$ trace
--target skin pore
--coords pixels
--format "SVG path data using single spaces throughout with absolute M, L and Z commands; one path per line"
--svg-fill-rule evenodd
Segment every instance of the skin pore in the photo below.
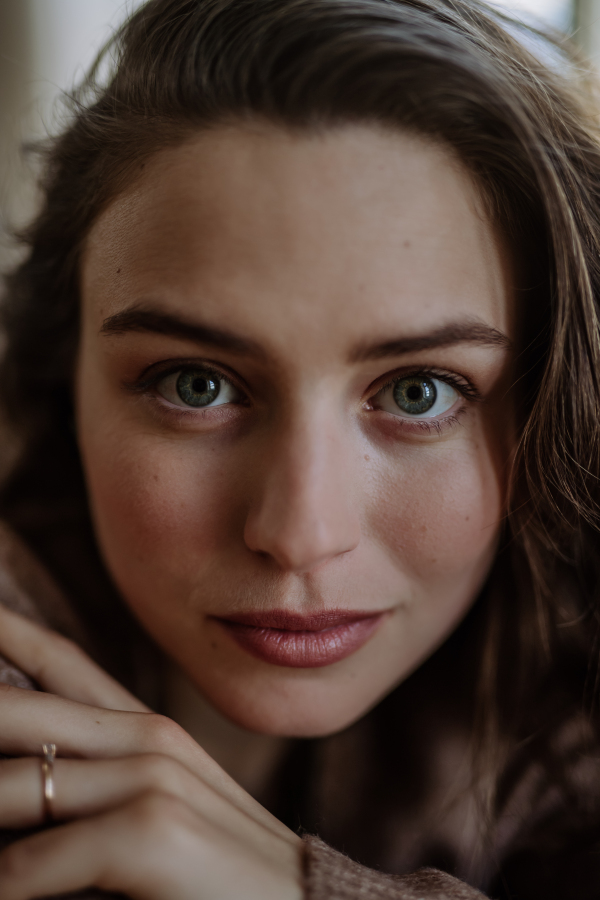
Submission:
M 314 736 L 336 732 L 361 716 L 434 651 L 459 622 L 478 594 L 496 550 L 511 447 L 512 270 L 471 178 L 447 150 L 412 135 L 355 125 L 306 135 L 257 124 L 217 128 L 155 155 L 127 191 L 108 205 L 88 236 L 82 266 L 82 334 L 77 373 L 77 427 L 97 535 L 105 561 L 126 602 L 194 689 L 243 735 Z M 365 616 L 371 630 L 355 650 L 327 665 L 277 664 L 250 651 L 223 618 L 289 613 L 303 617 L 340 614 Z M 423 383 L 435 386 L 437 415 L 406 412 L 395 399 Z M 219 390 L 213 405 L 190 405 L 202 377 Z

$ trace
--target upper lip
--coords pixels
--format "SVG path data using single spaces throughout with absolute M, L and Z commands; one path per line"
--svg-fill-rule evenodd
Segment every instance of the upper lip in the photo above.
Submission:
M 318 632 L 369 618 L 373 618 L 382 615 L 384 611 L 331 610 L 315 614 L 304 615 L 283 610 L 274 610 L 272 611 L 236 613 L 217 617 L 222 621 L 258 628 L 267 628 L 285 631 L 295 631 Z

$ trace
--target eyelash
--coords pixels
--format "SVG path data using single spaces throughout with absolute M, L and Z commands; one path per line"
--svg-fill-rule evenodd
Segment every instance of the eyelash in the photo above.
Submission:
M 222 369 L 209 362 L 200 361 L 196 360 L 180 360 L 151 366 L 143 372 L 140 378 L 125 386 L 132 392 L 143 395 L 149 395 L 158 382 L 172 374 L 187 368 L 201 368 L 208 373 L 217 377 L 247 396 L 248 390 L 226 374 Z M 372 403 L 376 396 L 392 386 L 401 378 L 412 377 L 435 378 L 450 385 L 469 402 L 480 402 L 482 398 L 474 384 L 464 377 L 431 367 L 405 370 L 395 373 L 377 386 L 373 385 L 369 388 L 369 399 L 366 403 Z M 442 429 L 458 424 L 459 416 L 466 411 L 464 407 L 442 419 L 418 419 L 412 420 L 407 417 L 397 416 L 399 422 L 410 422 L 410 428 L 427 434 L 435 432 L 440 434 Z M 183 407 L 168 407 L 168 415 L 183 419 L 198 416 L 200 410 L 194 409 L 187 410 Z M 152 397 L 163 413 L 167 412 L 163 401 L 158 401 L 155 392 Z
M 201 369 L 207 373 L 216 377 L 244 393 L 248 393 L 236 380 L 229 376 L 220 368 L 209 362 L 194 360 L 180 360 L 167 363 L 159 363 L 158 367 L 154 365 L 145 370 L 138 379 L 126 385 L 128 389 L 136 393 L 145 394 L 163 379 L 177 372 L 189 369 Z
M 434 378 L 450 385 L 469 403 L 481 402 L 482 396 L 473 383 L 465 377 L 432 367 L 424 367 L 396 372 L 373 391 L 373 386 L 369 387 L 370 404 L 376 396 L 391 387 L 400 379 L 411 377 Z M 425 434 L 440 433 L 444 430 L 452 428 L 458 424 L 460 418 L 467 410 L 466 405 L 440 419 L 413 419 L 401 416 L 396 417 L 398 426 L 404 429 L 410 428 L 413 433 L 416 431 Z
M 395 373 L 386 381 L 377 387 L 374 393 L 372 393 L 373 388 L 369 387 L 369 394 L 373 397 L 390 387 L 403 378 L 415 377 L 430 378 L 435 378 L 448 384 L 454 388 L 468 400 L 477 401 L 481 400 L 481 395 L 475 386 L 470 381 L 463 377 L 434 368 L 421 368 L 417 369 L 404 370 Z
M 222 381 L 233 387 L 243 395 L 247 395 L 247 389 L 235 379 L 227 375 L 221 368 L 210 362 L 196 359 L 184 359 L 154 364 L 144 370 L 138 379 L 125 383 L 125 387 L 131 392 L 147 399 L 154 406 L 154 412 L 164 419 L 165 424 L 179 422 L 183 425 L 198 420 L 199 416 L 207 415 L 209 408 L 200 409 L 180 407 L 169 403 L 159 396 L 155 388 L 160 381 L 175 373 L 191 368 L 201 368 L 209 374 L 217 377 Z M 212 416 L 224 413 L 225 407 L 210 408 Z

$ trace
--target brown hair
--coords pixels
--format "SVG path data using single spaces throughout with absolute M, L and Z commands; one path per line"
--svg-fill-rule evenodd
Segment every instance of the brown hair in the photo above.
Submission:
M 46 149 L 42 210 L 24 237 L 28 256 L 9 278 L 2 312 L 7 343 L 0 373 L 0 394 L 5 413 L 20 440 L 20 454 L 0 493 L 0 511 L 40 554 L 99 632 L 128 634 L 126 616 L 96 555 L 72 422 L 71 387 L 78 336 L 78 260 L 83 241 L 99 212 L 157 149 L 183 140 L 191 131 L 254 116 L 291 129 L 314 129 L 355 121 L 413 130 L 450 145 L 476 177 L 493 212 L 523 264 L 524 280 L 518 296 L 523 332 L 515 392 L 519 399 L 521 434 L 502 549 L 476 613 L 475 643 L 482 648 L 470 677 L 477 687 L 473 704 L 479 768 L 495 786 L 490 807 L 497 818 L 525 770 L 536 760 L 566 795 L 571 791 L 569 757 L 558 737 L 585 707 L 592 710 L 599 676 L 597 638 L 600 609 L 597 539 L 600 462 L 600 340 L 596 299 L 600 286 L 600 152 L 591 103 L 567 50 L 536 35 L 512 24 L 477 0 L 150 0 L 125 24 L 73 100 L 67 127 Z M 107 64 L 111 73 L 102 80 L 97 75 Z M 526 740 L 526 755 L 514 751 Z

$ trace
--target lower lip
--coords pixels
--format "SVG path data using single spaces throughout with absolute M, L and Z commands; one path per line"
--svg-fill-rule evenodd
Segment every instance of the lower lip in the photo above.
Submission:
M 319 630 L 291 630 L 251 625 L 220 619 L 220 623 L 243 649 L 260 659 L 273 665 L 296 668 L 315 668 L 327 666 L 344 659 L 357 651 L 368 641 L 381 621 L 384 613 L 349 621 Z

